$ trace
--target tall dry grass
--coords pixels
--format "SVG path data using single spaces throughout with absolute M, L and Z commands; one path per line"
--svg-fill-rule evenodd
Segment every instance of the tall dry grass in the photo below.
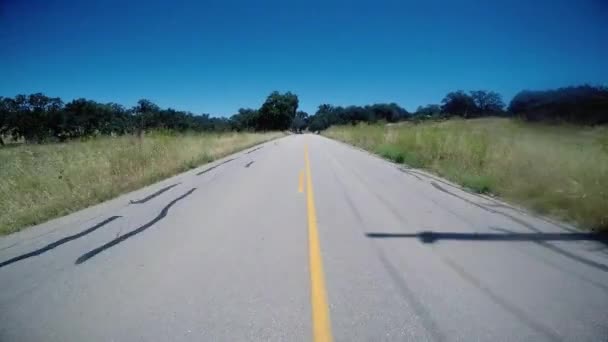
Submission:
M 94 138 L 87 141 L 71 142 L 63 144 L 35 145 L 23 145 L 0 148 L 0 234 L 7 234 L 28 226 L 81 209 L 170 176 L 259 143 L 281 136 L 281 133 L 267 133 L 263 134 L 239 133 L 172 134 L 165 132 L 157 132 L 146 135 L 142 140 L 132 136 Z
M 608 230 L 608 127 L 586 127 L 562 125 L 531 124 L 509 119 L 486 118 L 473 120 L 450 120 L 442 122 L 408 123 L 387 126 L 383 125 L 367 125 L 332 127 L 324 135 L 370 150 L 396 162 L 402 162 L 414 167 L 425 168 L 475 191 L 492 193 L 514 203 L 519 203 L 537 212 L 573 222 L 585 228 Z

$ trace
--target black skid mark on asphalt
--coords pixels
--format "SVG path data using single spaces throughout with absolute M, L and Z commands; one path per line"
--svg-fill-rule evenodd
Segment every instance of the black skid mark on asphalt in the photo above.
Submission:
M 253 149 L 245 153 L 248 154 L 249 154 L 263 148 L 265 146 L 260 146 L 258 147 Z
M 399 167 L 397 167 L 398 170 L 411 176 L 415 177 L 417 180 L 422 181 L 423 181 L 423 179 L 414 173 L 409 171 L 409 170 Z
M 34 251 L 21 255 L 0 263 L 0 268 L 22 260 L 35 256 L 37 256 L 53 249 L 61 245 L 84 236 L 91 233 L 105 225 L 121 217 L 122 216 L 112 216 L 91 227 L 76 234 L 69 236 L 63 238 Z
M 211 167 L 195 174 L 198 176 L 199 176 L 208 172 L 218 167 L 234 160 L 238 158 L 231 158 Z
M 460 199 L 470 204 L 488 212 L 500 215 L 509 219 L 537 233 L 541 233 L 543 232 L 527 222 L 509 214 L 496 210 L 487 207 L 451 192 L 434 182 L 430 183 L 437 189 L 445 193 Z M 533 241 L 533 242 L 554 252 L 581 263 L 605 272 L 608 272 L 608 266 L 604 264 L 596 262 L 572 253 L 549 243 L 542 241 Z
M 245 168 L 249 168 L 255 161 L 251 161 L 244 166 Z
M 163 188 L 157 191 L 142 199 L 138 200 L 131 200 L 130 203 L 133 204 L 141 204 L 146 202 L 158 196 L 176 186 L 180 184 L 182 184 L 178 182 L 178 183 L 173 184 Z
M 167 204 L 155 218 L 143 225 L 134 230 L 120 236 L 119 236 L 105 244 L 94 249 L 82 255 L 76 260 L 75 264 L 80 264 L 95 256 L 103 251 L 112 247 L 144 231 L 166 217 L 170 208 L 176 203 L 181 200 L 193 193 L 197 189 L 192 187 L 192 189 Z

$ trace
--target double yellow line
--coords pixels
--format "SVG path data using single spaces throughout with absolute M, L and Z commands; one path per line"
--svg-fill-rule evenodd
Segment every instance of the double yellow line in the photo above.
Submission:
M 305 146 L 304 154 L 305 162 L 306 186 L 306 195 L 308 223 L 309 259 L 311 286 L 312 321 L 313 329 L 313 342 L 331 342 L 332 338 L 331 327 L 326 289 L 323 268 L 317 223 L 317 220 L 312 181 L 308 147 Z M 300 172 L 299 187 L 299 191 L 302 192 L 303 175 Z

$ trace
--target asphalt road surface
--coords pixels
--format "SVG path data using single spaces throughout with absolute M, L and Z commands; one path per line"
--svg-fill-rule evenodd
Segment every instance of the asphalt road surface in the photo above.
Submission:
M 314 135 L 293 135 L 249 149 L 99 205 L 0 239 L 0 341 L 312 341 L 520 341 L 608 341 L 608 244 L 594 236 L 531 215 L 492 199 L 470 194 L 438 178 L 416 170 L 408 170 L 347 145 Z

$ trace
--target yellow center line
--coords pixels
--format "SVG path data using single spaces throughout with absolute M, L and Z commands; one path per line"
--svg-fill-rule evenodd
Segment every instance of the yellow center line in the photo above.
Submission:
M 328 304 L 321 253 L 318 230 L 310 165 L 308 147 L 305 145 L 304 155 L 305 159 L 306 183 L 307 206 L 308 220 L 309 256 L 309 261 L 311 284 L 312 326 L 313 324 L 313 342 L 332 342 L 332 338 L 331 327 Z
M 301 193 L 305 190 L 303 189 L 304 185 L 304 170 L 301 170 L 299 173 L 299 183 L 298 192 Z

